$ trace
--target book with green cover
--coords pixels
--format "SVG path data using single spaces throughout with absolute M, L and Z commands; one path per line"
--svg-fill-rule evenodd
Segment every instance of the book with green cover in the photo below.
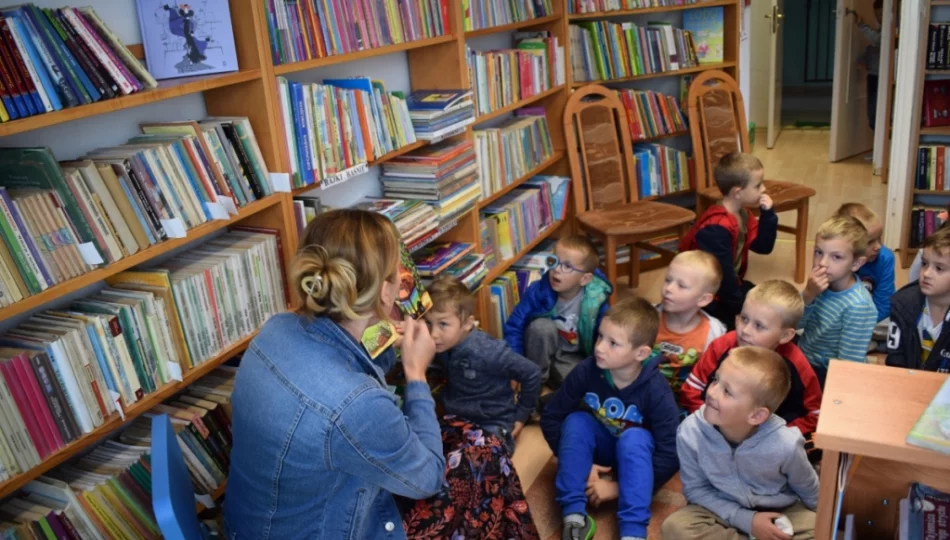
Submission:
M 906 442 L 912 445 L 930 449 L 946 454 L 950 454 L 950 377 L 943 384 L 907 436 Z
M 683 30 L 689 31 L 692 35 L 696 50 L 696 54 L 700 65 L 721 63 L 725 60 L 723 55 L 724 47 L 724 8 L 719 6 L 686 10 L 683 15 Z
M 106 252 L 105 247 L 99 244 L 66 182 L 59 164 L 49 147 L 35 148 L 0 148 L 0 186 L 8 188 L 27 188 L 56 191 L 71 222 L 75 227 L 81 243 L 92 242 L 100 255 Z

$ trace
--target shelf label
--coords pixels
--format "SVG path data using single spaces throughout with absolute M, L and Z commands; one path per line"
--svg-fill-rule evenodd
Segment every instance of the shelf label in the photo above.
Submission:
M 121 403 L 121 397 L 119 393 L 113 390 L 109 390 L 110 396 L 115 404 L 116 409 L 120 416 L 123 421 L 126 419 L 124 410 Z
M 324 190 L 347 181 L 356 176 L 366 173 L 368 170 L 368 163 L 362 163 L 355 166 L 335 174 L 327 177 L 320 181 L 320 188 Z
M 238 211 L 233 198 L 227 196 L 217 195 L 216 196 L 217 203 L 221 205 L 230 215 L 237 215 Z
M 277 192 L 292 192 L 290 175 L 289 173 L 271 172 L 270 175 L 270 181 L 274 191 Z
M 86 263 L 92 266 L 96 266 L 105 263 L 93 242 L 87 242 L 78 245 L 78 248 L 82 257 Z
M 223 205 L 218 202 L 210 202 L 206 203 L 210 214 L 213 220 L 230 220 L 230 215 Z
M 467 130 L 468 123 L 439 136 L 434 138 L 429 141 L 429 144 L 436 144 L 445 140 L 463 133 Z
M 444 234 L 458 225 L 458 219 L 451 220 L 452 221 L 441 226 L 438 230 L 436 237 L 438 237 Z
M 180 364 L 171 361 L 167 361 L 167 367 L 169 374 L 170 379 L 176 381 L 180 382 L 183 380 L 181 367 Z
M 210 495 L 206 494 L 195 494 L 195 498 L 197 502 L 201 504 L 207 509 L 215 508 L 215 504 Z
M 160 221 L 163 228 L 169 238 L 184 238 L 188 236 L 181 218 L 174 218 L 172 219 L 161 219 Z

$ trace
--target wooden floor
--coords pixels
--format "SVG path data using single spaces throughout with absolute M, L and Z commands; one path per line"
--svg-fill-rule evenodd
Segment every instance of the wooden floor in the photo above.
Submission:
M 767 150 L 762 142 L 757 144 L 755 154 L 763 161 L 767 179 L 801 183 L 815 188 L 818 194 L 810 202 L 809 232 L 813 233 L 843 202 L 861 202 L 883 217 L 887 191 L 879 177 L 872 176 L 872 165 L 861 156 L 839 163 L 828 163 L 829 132 L 825 130 L 784 130 L 773 150 Z M 552 455 L 537 425 L 528 425 L 519 438 L 513 460 L 526 493 Z M 780 233 L 773 254 L 766 256 L 751 253 L 747 278 L 753 282 L 777 278 L 793 281 L 794 255 L 791 236 Z M 665 270 L 661 269 L 640 275 L 640 286 L 635 292 L 653 302 L 660 301 L 660 288 Z M 907 282 L 907 271 L 898 267 L 896 272 L 898 288 Z M 793 213 L 780 214 L 780 223 L 793 225 L 795 217 Z M 807 250 L 806 269 L 811 267 L 811 241 Z M 764 131 L 758 139 L 764 140 Z M 798 283 L 800 289 L 805 283 Z

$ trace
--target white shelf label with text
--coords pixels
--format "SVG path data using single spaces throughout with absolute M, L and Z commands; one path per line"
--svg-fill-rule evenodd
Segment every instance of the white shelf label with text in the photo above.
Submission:
M 347 181 L 356 176 L 366 173 L 368 170 L 368 163 L 362 163 L 355 166 L 325 178 L 320 183 L 320 188 L 324 190 Z

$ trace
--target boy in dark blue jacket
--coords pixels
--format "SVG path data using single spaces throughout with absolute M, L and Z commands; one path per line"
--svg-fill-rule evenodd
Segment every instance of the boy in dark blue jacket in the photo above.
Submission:
M 614 289 L 598 268 L 600 260 L 595 246 L 586 237 L 571 236 L 559 239 L 555 247 L 556 260 L 553 267 L 540 279 L 527 288 L 504 326 L 504 338 L 514 352 L 524 355 L 540 367 L 542 384 L 546 382 L 553 389 L 557 389 L 570 371 L 584 359 L 592 355 L 597 329 L 608 308 L 608 300 Z
M 564 515 L 562 539 L 588 540 L 592 538 L 597 527 L 587 514 L 588 492 L 594 505 L 618 496 L 618 519 L 622 540 L 646 539 L 652 493 L 670 479 L 678 469 L 676 440 L 679 412 L 671 389 L 658 368 L 658 357 L 652 350 L 659 326 L 659 317 L 654 307 L 641 297 L 619 303 L 610 309 L 601 323 L 594 356 L 586 359 L 571 372 L 542 412 L 541 427 L 545 438 L 558 458 L 556 485 L 557 500 Z M 613 468 L 616 476 L 616 484 L 601 481 L 599 475 Z M 617 492 L 611 493 L 602 489 L 605 484 Z
M 495 434 L 504 441 L 509 452 L 514 453 L 514 440 L 520 433 L 531 412 L 535 409 L 540 388 L 540 376 L 538 367 L 523 356 L 512 351 L 504 341 L 493 338 L 474 327 L 475 299 L 467 288 L 457 279 L 444 277 L 434 282 L 428 289 L 433 305 L 425 317 L 436 346 L 436 360 L 444 366 L 448 385 L 442 395 L 445 412 L 463 418 L 476 424 L 484 430 Z M 520 385 L 520 393 L 516 395 L 512 388 L 512 380 Z

